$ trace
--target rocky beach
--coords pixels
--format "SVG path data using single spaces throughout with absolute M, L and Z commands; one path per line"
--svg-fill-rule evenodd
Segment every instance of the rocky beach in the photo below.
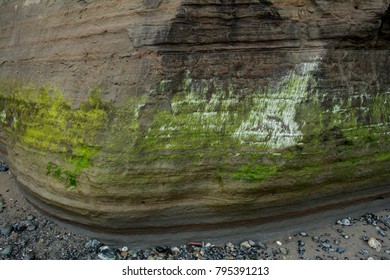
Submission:
M 131 242 L 110 244 L 91 236 L 70 229 L 66 226 L 58 224 L 36 210 L 24 197 L 20 192 L 14 177 L 5 164 L 1 165 L 0 178 L 0 260 L 95 260 L 99 259 L 108 260 L 215 260 L 223 259 L 228 260 L 325 260 L 390 260 L 390 206 L 386 209 L 364 213 L 355 216 L 338 219 L 331 223 L 317 223 L 321 226 L 315 226 L 315 220 L 306 227 L 301 225 L 300 230 L 293 229 L 273 235 L 269 233 L 263 240 L 248 240 L 244 233 L 241 242 L 230 242 L 226 239 L 211 243 L 206 240 L 190 240 L 186 243 L 171 244 L 151 247 L 146 244 L 141 248 L 132 246 Z

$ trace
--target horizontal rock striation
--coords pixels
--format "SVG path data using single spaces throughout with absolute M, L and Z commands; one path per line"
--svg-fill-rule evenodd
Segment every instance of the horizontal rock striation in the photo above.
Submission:
M 133 234 L 215 229 L 228 226 L 254 224 L 285 215 L 300 215 L 309 211 L 388 195 L 390 162 L 390 0 L 352 1 L 202 0 L 68 1 L 36 0 L 32 1 L 1 1 L 0 72 L 0 153 L 6 156 L 24 191 L 33 204 L 55 217 L 97 229 Z

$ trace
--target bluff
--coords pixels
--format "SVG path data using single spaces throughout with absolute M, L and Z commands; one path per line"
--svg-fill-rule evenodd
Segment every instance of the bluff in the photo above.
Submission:
M 157 0 L 111 1 L 1 0 L 0 8 L 0 154 L 7 159 L 22 189 L 33 204 L 53 217 L 95 229 L 130 234 L 159 233 L 213 229 L 253 224 L 276 217 L 294 215 L 390 194 L 390 0 L 363 1 L 359 0 Z

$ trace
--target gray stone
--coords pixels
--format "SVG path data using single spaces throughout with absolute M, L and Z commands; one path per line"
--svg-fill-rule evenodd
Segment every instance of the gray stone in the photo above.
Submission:
M 5 163 L 1 161 L 0 162 L 0 172 L 7 172 L 9 169 L 8 165 Z
M 254 241 L 250 240 L 248 242 L 252 248 L 254 245 L 255 247 L 256 243 Z
M 100 252 L 98 254 L 98 258 L 102 260 L 115 260 L 116 258 L 116 253 L 108 246 L 102 246 L 99 250 Z
M 340 254 L 342 254 L 346 251 L 344 250 L 346 249 L 339 247 L 338 248 L 337 247 L 335 251 Z
M 37 229 L 37 226 L 35 224 L 31 224 L 27 226 L 26 230 L 29 231 L 33 231 Z
M 384 236 L 385 238 L 386 234 L 383 230 L 379 229 L 378 232 L 383 238 Z
M 369 251 L 366 249 L 364 248 L 360 250 L 359 253 L 359 254 L 364 255 L 365 254 L 369 254 Z
M 276 243 L 278 246 L 282 246 L 282 242 L 278 241 L 276 241 Z
M 12 253 L 12 249 L 13 249 L 12 245 L 10 245 L 8 246 L 4 248 L 2 248 L 4 249 L 0 251 L 0 255 L 7 256 L 11 254 Z
M 280 250 L 281 254 L 286 255 L 287 255 L 289 251 L 287 251 L 289 250 L 283 247 L 281 247 Z
M 258 247 L 263 250 L 267 250 L 268 248 L 268 246 L 260 241 L 258 243 Z
M 382 248 L 382 247 L 381 243 L 379 241 L 372 237 L 370 237 L 368 241 L 368 245 L 372 248 L 378 252 L 380 252 Z
M 32 215 L 29 215 L 27 218 L 28 221 L 32 221 L 36 218 Z
M 100 242 L 99 241 L 95 239 L 90 239 L 92 240 L 88 240 L 84 245 L 84 247 L 88 249 L 89 248 L 97 248 L 100 244 Z
M 390 250 L 385 250 L 385 253 L 390 254 Z
M 301 233 L 300 231 L 300 235 L 303 237 L 307 237 L 309 235 L 307 233 L 302 231 Z
M 35 258 L 35 256 L 33 252 L 30 252 L 23 254 L 23 259 L 26 260 L 34 260 Z
M 1 234 L 6 237 L 8 237 L 11 233 L 13 231 L 13 227 L 10 225 L 6 225 L 0 228 L 0 230 Z

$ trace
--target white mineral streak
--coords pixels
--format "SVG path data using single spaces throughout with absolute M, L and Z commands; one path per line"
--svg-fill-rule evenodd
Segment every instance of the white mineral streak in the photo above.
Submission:
M 27 0 L 24 2 L 24 6 L 28 6 L 36 4 L 39 4 L 43 1 L 39 0 Z
M 274 90 L 259 91 L 246 96 L 250 102 L 245 103 L 248 109 L 242 110 L 241 106 L 245 101 L 240 101 L 238 96 L 232 87 L 225 91 L 214 84 L 215 91 L 210 98 L 207 98 L 207 86 L 201 83 L 197 84 L 189 78 L 184 83 L 184 92 L 171 102 L 171 107 L 173 118 L 180 121 L 165 124 L 158 129 L 162 132 L 188 130 L 200 129 L 205 132 L 225 133 L 239 140 L 240 144 L 273 148 L 282 148 L 297 144 L 302 137 L 299 124 L 295 120 L 298 105 L 307 98 L 309 84 L 313 79 L 313 73 L 316 69 L 318 59 L 314 59 L 313 62 L 302 64 L 280 81 Z M 242 114 L 248 115 L 244 119 Z M 338 111 L 336 106 L 333 110 Z
M 318 64 L 317 59 L 313 62 L 303 64 L 296 70 L 300 70 L 297 75 L 294 70 L 282 80 L 277 88 L 272 92 L 267 92 L 264 94 L 258 94 L 253 99 L 254 103 L 247 120 L 242 123 L 238 129 L 234 132 L 233 136 L 239 139 L 242 144 L 259 145 L 271 148 L 282 148 L 294 145 L 298 143 L 302 136 L 300 129 L 300 125 L 295 120 L 297 105 L 303 101 L 307 96 L 307 91 L 312 75 Z

